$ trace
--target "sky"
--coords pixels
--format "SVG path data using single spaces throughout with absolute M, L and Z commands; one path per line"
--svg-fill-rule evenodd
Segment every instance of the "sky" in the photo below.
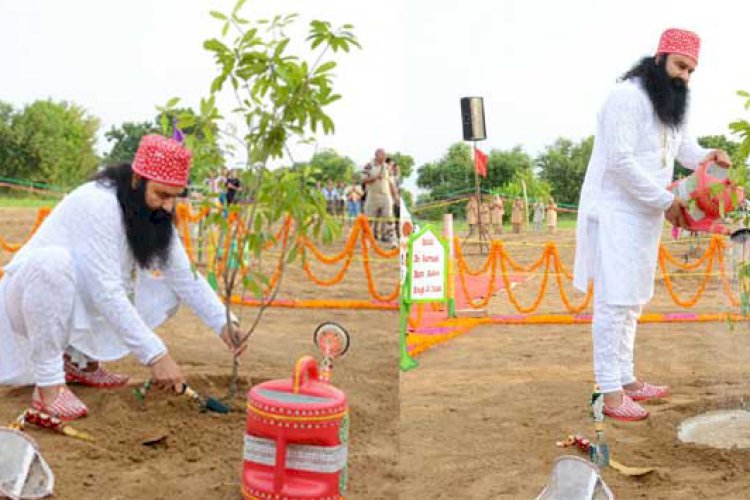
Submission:
M 242 11 L 248 19 L 295 12 L 300 13 L 299 37 L 312 18 L 352 24 L 363 48 L 337 58 L 335 88 L 344 98 L 329 109 L 336 124 L 335 136 L 320 136 L 316 145 L 292 147 L 294 161 L 307 160 L 317 148 L 332 148 L 363 165 L 378 146 L 412 155 L 417 166 L 440 158 L 452 143 L 461 141 L 460 97 L 483 96 L 488 139 L 480 144 L 481 149 L 508 149 L 518 145 L 534 156 L 560 136 L 578 140 L 593 133 L 597 111 L 618 77 L 641 57 L 652 54 L 665 27 L 680 27 L 696 31 L 702 38 L 701 58 L 691 83 L 692 98 L 690 123 L 695 135 L 726 134 L 729 121 L 749 117 L 735 91 L 750 88 L 746 32 L 750 18 L 749 2 L 567 0 L 563 1 L 505 0 L 382 0 L 375 2 L 332 0 L 249 0 Z M 230 11 L 232 0 L 75 0 L 0 1 L 0 99 L 19 107 L 40 98 L 75 101 L 103 121 L 99 152 L 109 149 L 102 132 L 119 123 L 153 118 L 156 106 L 178 95 L 184 104 L 196 106 L 207 93 L 215 71 L 211 55 L 202 48 L 203 40 L 220 34 L 220 23 L 207 15 L 210 10 Z M 232 103 L 227 99 L 218 101 L 228 111 Z

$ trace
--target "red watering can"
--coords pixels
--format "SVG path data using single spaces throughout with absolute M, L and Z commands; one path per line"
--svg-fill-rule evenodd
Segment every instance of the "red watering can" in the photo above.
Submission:
M 722 234 L 729 234 L 731 230 L 722 222 L 725 214 L 740 207 L 745 200 L 744 188 L 735 184 L 728 179 L 728 170 L 718 166 L 711 161 L 706 161 L 697 168 L 694 173 L 687 177 L 674 182 L 669 188 L 676 196 L 688 201 L 689 207 L 685 212 L 685 217 L 690 231 L 707 232 Z

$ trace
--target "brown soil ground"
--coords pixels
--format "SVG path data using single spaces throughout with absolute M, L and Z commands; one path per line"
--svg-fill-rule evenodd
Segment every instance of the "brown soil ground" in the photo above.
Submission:
M 401 376 L 401 467 L 405 477 L 401 492 L 403 499 L 442 499 L 535 498 L 549 478 L 554 458 L 563 454 L 582 455 L 577 449 L 560 449 L 554 445 L 571 433 L 594 437 L 588 406 L 592 385 L 590 326 L 547 325 L 543 326 L 483 326 L 419 355 L 420 367 Z M 719 450 L 677 442 L 677 427 L 682 420 L 711 409 L 741 407 L 750 396 L 747 359 L 750 355 L 750 328 L 745 324 L 703 323 L 641 325 L 637 339 L 636 359 L 639 377 L 672 386 L 672 397 L 644 404 L 652 414 L 646 421 L 633 423 L 606 422 L 612 457 L 628 466 L 656 468 L 655 472 L 640 478 L 630 478 L 605 469 L 603 477 L 617 498 L 665 499 L 670 498 L 747 498 L 750 485 L 750 450 Z M 548 235 L 505 236 L 507 248 L 519 262 L 532 263 L 542 250 L 540 245 L 549 239 Z M 727 302 L 714 278 L 695 312 L 727 312 Z M 685 311 L 671 301 L 657 272 L 656 296 L 646 312 Z M 563 260 L 572 269 L 573 233 L 567 230 L 550 237 L 559 244 Z M 538 291 L 541 275 L 515 288 L 522 304 L 529 305 Z M 544 299 L 539 313 L 564 313 L 555 284 Z M 697 289 L 698 277 L 684 273 L 676 279 L 678 293 L 685 299 Z M 502 291 L 489 305 L 490 314 L 516 313 Z M 687 252 L 687 244 L 669 244 L 678 256 Z M 477 267 L 481 256 L 471 255 L 471 262 Z
M 132 387 L 143 382 L 150 372 L 129 357 L 109 367 L 132 375 L 130 387 L 111 392 L 79 387 L 73 388 L 89 407 L 90 416 L 73 425 L 97 438 L 93 444 L 35 429 L 29 429 L 56 475 L 56 499 L 239 499 L 245 412 L 245 395 L 250 385 L 264 379 L 289 378 L 296 359 L 303 354 L 317 354 L 312 343 L 312 331 L 322 321 L 335 321 L 347 328 L 353 340 L 350 350 L 334 369 L 333 383 L 347 393 L 351 412 L 348 498 L 384 499 L 397 497 L 398 469 L 398 400 L 397 312 L 341 310 L 269 309 L 252 339 L 241 368 L 243 386 L 239 396 L 230 403 L 235 410 L 227 416 L 200 412 L 190 401 L 153 391 L 142 406 L 132 397 Z M 186 308 L 158 329 L 196 390 L 222 398 L 226 394 L 232 362 L 218 339 Z M 280 298 L 369 299 L 360 258 L 354 262 L 342 284 L 323 289 L 312 284 L 296 264 L 288 271 Z M 36 210 L 0 209 L 0 236 L 13 244 L 26 236 L 36 216 Z M 0 422 L 11 422 L 29 404 L 31 388 L 0 388 Z M 396 259 L 373 263 L 378 288 L 383 293 L 393 290 L 397 277 Z M 156 446 L 143 446 L 142 441 L 167 433 L 166 443 Z M 242 308 L 243 324 L 249 324 L 257 310 Z M 331 278 L 336 270 L 314 265 L 322 277 Z M 324 249 L 327 254 L 342 250 L 341 243 Z M 9 260 L 10 254 L 0 251 L 0 263 Z

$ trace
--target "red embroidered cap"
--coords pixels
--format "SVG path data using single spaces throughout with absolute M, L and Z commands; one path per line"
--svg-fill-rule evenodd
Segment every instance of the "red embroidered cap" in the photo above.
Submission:
M 149 180 L 172 186 L 186 186 L 188 182 L 188 177 L 192 159 L 192 153 L 177 140 L 154 134 L 150 134 L 143 137 L 141 141 L 132 164 L 133 172 Z
M 671 28 L 666 30 L 662 33 L 656 55 L 675 53 L 690 57 L 697 63 L 700 49 L 700 39 L 696 33 L 689 31 L 675 28 Z

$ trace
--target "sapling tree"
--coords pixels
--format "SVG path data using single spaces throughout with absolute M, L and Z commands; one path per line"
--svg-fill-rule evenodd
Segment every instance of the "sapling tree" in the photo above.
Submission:
M 312 20 L 301 53 L 293 53 L 291 48 L 300 41 L 290 35 L 298 16 L 294 14 L 252 21 L 239 16 L 245 0 L 239 0 L 230 13 L 212 11 L 210 15 L 221 22 L 221 36 L 204 41 L 204 48 L 213 54 L 218 72 L 211 84 L 209 95 L 200 101 L 199 113 L 178 113 L 176 127 L 194 132 L 185 136 L 188 147 L 201 148 L 201 139 L 211 145 L 217 133 L 223 145 L 220 157 L 242 158 L 239 177 L 242 183 L 239 202 L 211 212 L 206 221 L 209 230 L 220 233 L 219 244 L 210 267 L 216 275 L 214 282 L 225 299 L 227 323 L 232 323 L 233 296 L 245 297 L 249 291 L 259 302 L 254 317 L 232 336 L 235 346 L 243 345 L 257 328 L 265 311 L 279 293 L 286 266 L 300 256 L 304 258 L 304 239 L 308 237 L 326 242 L 333 241 L 340 229 L 335 221 L 327 216 L 323 197 L 314 188 L 314 172 L 308 167 L 289 169 L 271 169 L 271 162 L 293 161 L 290 145 L 294 142 L 310 143 L 317 133 L 330 134 L 334 132 L 334 122 L 325 110 L 342 97 L 333 91 L 335 57 L 359 45 L 349 24 L 334 29 L 328 21 Z M 229 96 L 235 105 L 227 117 L 221 114 L 217 105 L 218 97 Z M 236 395 L 238 376 L 238 360 L 234 356 L 229 396 Z M 158 110 L 167 114 L 175 108 L 179 100 L 174 98 Z M 270 272 L 266 269 L 269 258 L 274 264 Z

